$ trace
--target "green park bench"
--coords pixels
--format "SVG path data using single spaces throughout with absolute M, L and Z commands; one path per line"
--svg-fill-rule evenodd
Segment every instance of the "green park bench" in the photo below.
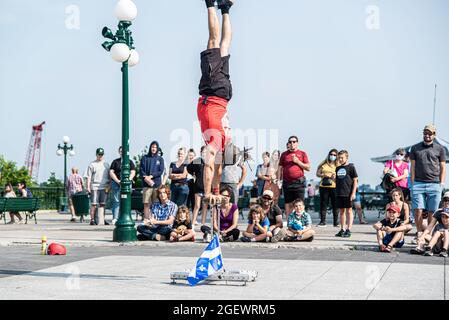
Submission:
M 36 215 L 39 208 L 39 198 L 0 198 L 0 220 L 2 216 L 4 221 L 6 225 L 6 212 L 24 212 L 26 216 L 25 224 L 30 219 L 34 219 L 36 225 L 37 223 Z

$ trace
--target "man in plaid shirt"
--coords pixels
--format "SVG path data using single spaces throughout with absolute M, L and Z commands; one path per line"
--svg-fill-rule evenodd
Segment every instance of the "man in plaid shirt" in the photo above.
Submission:
M 139 234 L 137 236 L 138 240 L 154 240 L 159 241 L 168 239 L 172 230 L 172 227 L 178 208 L 176 204 L 170 200 L 170 187 L 163 185 L 157 189 L 157 194 L 159 201 L 152 204 L 150 212 L 150 219 L 145 219 L 142 225 L 138 226 L 137 230 Z

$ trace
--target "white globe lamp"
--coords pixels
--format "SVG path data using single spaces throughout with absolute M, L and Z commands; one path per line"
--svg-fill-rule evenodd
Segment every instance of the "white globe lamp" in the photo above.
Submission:
M 130 56 L 130 50 L 128 46 L 126 44 L 122 43 L 115 43 L 111 48 L 110 52 L 113 59 L 114 60 L 118 62 L 124 62 L 128 60 Z
M 137 14 L 137 8 L 133 1 L 129 0 L 120 0 L 117 4 L 115 8 L 114 14 L 116 18 L 120 21 L 132 21 L 136 18 Z

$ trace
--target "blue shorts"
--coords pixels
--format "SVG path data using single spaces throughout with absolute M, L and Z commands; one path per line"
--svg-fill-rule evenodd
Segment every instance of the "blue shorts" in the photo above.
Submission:
M 392 233 L 390 234 L 386 234 L 384 238 L 383 239 L 383 244 L 386 246 L 390 243 L 393 238 L 394 234 Z M 401 248 L 405 243 L 405 241 L 403 240 L 399 240 L 394 246 L 394 248 Z
M 441 194 L 442 192 L 440 183 L 433 183 L 417 182 L 415 181 L 411 188 L 412 196 L 412 209 L 424 209 L 431 212 L 435 212 L 438 208 L 441 200 Z

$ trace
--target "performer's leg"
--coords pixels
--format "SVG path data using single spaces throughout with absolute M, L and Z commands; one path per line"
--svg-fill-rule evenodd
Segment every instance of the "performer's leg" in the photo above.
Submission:
M 230 17 L 229 13 L 229 9 L 227 13 L 222 9 L 222 36 L 221 40 L 220 45 L 221 56 L 224 57 L 229 55 L 229 49 L 231 44 L 232 38 L 232 30 Z
M 218 48 L 220 47 L 220 25 L 216 11 L 213 1 L 206 0 L 206 2 L 208 13 L 208 20 L 209 38 L 208 40 L 207 49 Z

